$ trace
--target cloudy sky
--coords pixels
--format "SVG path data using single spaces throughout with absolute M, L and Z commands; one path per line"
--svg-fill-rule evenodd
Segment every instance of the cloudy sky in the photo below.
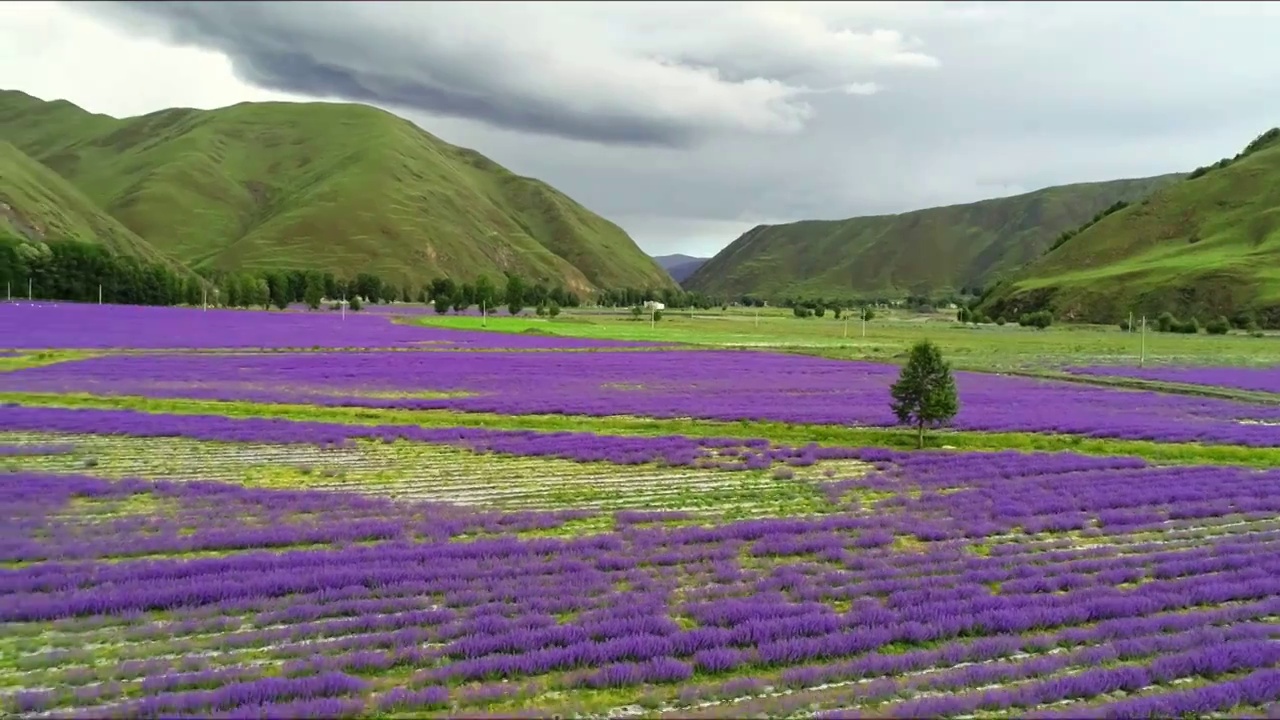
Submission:
M 1280 118 L 1280 3 L 794 2 L 563 3 L 213 3 L 0 3 L 0 85 L 48 99 L 66 98 L 92 111 L 126 117 L 172 106 L 211 108 L 248 100 L 353 100 L 391 109 L 448 141 L 476 149 L 517 172 L 544 179 L 625 228 L 649 253 L 711 254 L 756 224 L 886 213 L 1012 194 L 1055 184 L 1183 171 L 1233 153 Z

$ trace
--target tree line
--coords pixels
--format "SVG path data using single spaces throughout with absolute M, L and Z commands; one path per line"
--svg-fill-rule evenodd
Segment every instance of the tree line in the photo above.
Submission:
M 628 288 L 601 290 L 594 298 L 598 306 L 615 308 L 640 306 L 647 302 L 660 302 L 669 309 L 696 309 L 707 310 L 718 306 L 723 307 L 725 303 L 721 299 L 708 296 L 700 292 L 666 288 L 659 290 Z
M 1192 316 L 1182 320 L 1170 312 L 1163 312 L 1147 325 L 1148 329 L 1158 332 L 1181 334 L 1198 334 L 1202 329 L 1209 335 L 1224 335 L 1234 329 L 1252 333 L 1261 332 L 1256 317 L 1252 312 L 1241 310 L 1228 316 L 1219 316 L 1202 325 L 1197 317 Z M 1140 329 L 1140 324 L 1136 319 L 1131 327 L 1129 320 L 1119 322 L 1120 329 L 1128 331 Z
M 1090 219 L 1077 228 L 1065 231 L 1059 235 L 1045 252 L 1046 255 L 1054 251 L 1073 238 L 1091 227 L 1106 217 L 1130 206 L 1127 201 L 1119 200 L 1096 214 Z
M 105 302 L 119 304 L 284 308 L 300 302 L 315 310 L 327 302 L 347 301 L 351 310 L 360 310 L 362 303 L 411 302 L 433 304 L 439 314 L 480 306 L 490 310 L 504 307 L 514 315 L 529 307 L 556 315 L 561 307 L 579 307 L 583 298 L 561 286 L 509 275 L 501 279 L 501 286 L 484 275 L 469 283 L 441 277 L 417 287 L 409 283 L 396 284 L 373 273 L 359 273 L 347 279 L 330 272 L 292 269 L 256 271 L 192 270 L 170 263 L 115 253 L 102 244 L 69 239 L 34 242 L 0 233 L 0 282 L 11 297 L 82 302 Z M 658 299 L 671 308 L 711 308 L 715 302 L 701 294 L 670 290 L 626 289 L 601 291 L 594 299 L 605 306 L 627 306 Z
M 100 291 L 104 300 L 115 303 L 146 305 L 173 305 L 188 302 L 194 297 L 197 304 L 207 285 L 198 276 L 170 265 L 112 253 L 102 245 L 72 240 L 43 243 L 31 243 L 6 235 L 0 235 L 0 280 L 5 286 L 6 296 L 89 302 L 98 300 Z
M 1193 180 L 1203 176 L 1215 170 L 1219 170 L 1228 167 L 1234 163 L 1274 144 L 1280 140 L 1280 128 L 1271 128 L 1258 136 L 1245 147 L 1242 151 L 1232 158 L 1223 158 L 1217 162 L 1206 166 L 1198 167 L 1187 176 L 1186 180 Z

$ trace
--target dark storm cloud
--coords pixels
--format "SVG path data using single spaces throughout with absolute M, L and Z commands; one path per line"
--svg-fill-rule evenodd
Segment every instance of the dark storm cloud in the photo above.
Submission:
M 385 106 L 425 110 L 441 115 L 477 119 L 499 126 L 527 132 L 608 143 L 683 146 L 693 141 L 693 135 L 687 128 L 658 124 L 625 116 L 568 114 L 544 103 L 509 104 L 497 99 L 454 92 L 448 89 L 355 72 L 344 68 L 331 66 L 305 55 L 258 52 L 235 56 L 234 65 L 241 78 L 260 87 L 304 95 L 335 97 Z
M 226 53 L 242 79 L 260 87 L 297 94 L 340 98 L 479 121 L 507 129 L 603 143 L 686 147 L 715 130 L 736 129 L 763 132 L 796 132 L 811 113 L 805 97 L 824 92 L 871 91 L 859 69 L 883 66 L 933 67 L 934 58 L 908 49 L 912 41 L 888 30 L 854 33 L 762 5 L 747 13 L 731 14 L 723 42 L 700 45 L 694 37 L 686 47 L 668 43 L 690 7 L 649 6 L 647 21 L 656 35 L 625 31 L 613 38 L 608 13 L 574 4 L 553 7 L 488 3 L 232 3 L 228 2 L 100 2 L 84 9 L 137 30 Z M 818 43 L 814 48 L 776 48 L 764 54 L 772 24 L 791 17 L 791 33 Z M 618 3 L 617 16 L 640 19 L 637 8 Z M 821 88 L 790 82 L 807 79 L 822 82 Z
M 648 251 L 706 254 L 757 223 L 878 214 L 1024 192 L 1056 184 L 1184 171 L 1233 153 L 1280 118 L 1280 6 L 1272 3 L 1016 3 L 1008 2 L 814 3 L 796 0 L 778 3 L 218 3 L 72 4 L 131 32 L 218 50 L 253 84 L 321 98 L 359 100 L 397 110 L 442 138 L 480 151 L 517 172 L 541 178 L 630 230 Z

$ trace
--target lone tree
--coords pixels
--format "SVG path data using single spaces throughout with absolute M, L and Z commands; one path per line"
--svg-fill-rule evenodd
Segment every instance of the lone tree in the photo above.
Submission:
M 914 425 L 918 432 L 918 448 L 924 448 L 924 433 L 926 425 L 935 427 L 947 423 L 958 413 L 958 401 L 955 383 L 948 364 L 943 359 L 939 348 L 926 339 L 914 345 L 897 381 L 891 388 L 892 402 L 891 407 L 900 424 Z

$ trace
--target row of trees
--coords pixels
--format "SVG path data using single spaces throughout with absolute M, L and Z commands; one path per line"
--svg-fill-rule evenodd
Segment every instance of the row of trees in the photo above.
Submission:
M 661 290 L 653 290 L 630 288 L 603 290 L 597 294 L 595 299 L 598 306 L 615 308 L 641 306 L 647 302 L 661 302 L 667 309 L 700 309 L 705 310 L 724 305 L 722 301 L 699 292 L 665 288 Z
M 362 274 L 349 281 L 316 271 L 224 272 L 208 270 L 193 272 L 175 264 L 113 253 L 103 245 L 74 240 L 56 240 L 37 244 L 9 236 L 0 236 L 0 279 L 11 296 L 84 302 L 102 301 L 120 304 L 159 305 L 200 305 L 204 303 L 234 307 L 285 307 L 292 302 L 305 302 L 317 308 L 324 298 L 359 297 L 382 298 L 384 286 L 376 276 Z
M 875 310 L 869 306 L 863 306 L 855 308 L 846 308 L 839 305 L 826 306 L 820 303 L 798 304 L 792 307 L 794 316 L 801 318 L 816 317 L 820 318 L 825 316 L 829 309 L 834 318 L 838 320 L 844 317 L 869 321 L 875 318 Z
M 1280 141 L 1280 128 L 1271 128 L 1257 137 L 1247 145 L 1245 149 L 1232 158 L 1223 158 L 1217 162 L 1207 166 L 1198 167 L 1188 175 L 1187 180 L 1193 180 L 1203 176 L 1214 170 L 1218 170 L 1228 167 L 1234 163 L 1254 153 L 1272 145 Z
M 961 306 L 957 313 L 957 321 L 963 323 L 984 324 L 993 322 L 998 325 L 1003 326 L 1008 321 L 1002 316 L 998 316 L 994 320 L 988 317 L 975 307 Z M 1018 317 L 1018 325 L 1025 327 L 1033 327 L 1039 329 L 1044 329 L 1051 326 L 1054 320 L 1053 313 L 1047 310 L 1025 313 Z
M 1059 235 L 1051 245 L 1045 252 L 1045 255 L 1057 249 L 1068 241 L 1091 227 L 1106 217 L 1128 207 L 1129 203 L 1126 201 L 1120 200 L 1096 214 L 1090 219 L 1077 228 L 1065 231 Z
M 144 305 L 172 305 L 187 302 L 194 298 L 197 304 L 207 287 L 200 278 L 171 265 L 112 254 L 103 245 L 74 241 L 63 241 L 48 243 L 31 243 L 9 236 L 0 236 L 0 280 L 10 296 L 90 302 L 98 300 L 100 290 L 104 301 Z
M 347 299 L 352 310 L 360 310 L 361 302 L 382 303 L 395 301 L 433 303 L 440 313 L 477 306 L 492 308 L 507 306 L 514 314 L 527 307 L 540 308 L 542 313 L 557 314 L 562 307 L 577 307 L 582 303 L 578 295 L 563 288 L 508 275 L 499 286 L 485 276 L 463 284 L 448 278 L 436 278 L 418 289 L 408 284 L 397 285 L 372 273 L 360 273 L 351 278 L 339 278 L 332 273 L 312 270 L 226 271 L 212 269 L 188 270 L 170 262 L 146 260 L 111 252 L 105 245 L 74 240 L 59 240 L 37 243 L 0 233 L 0 281 L 11 296 L 84 302 L 103 300 L 110 303 L 152 305 L 211 305 L 231 307 L 285 308 L 292 303 L 304 303 L 316 310 L 327 300 Z M 658 298 L 670 307 L 713 307 L 713 303 L 701 294 L 676 291 L 640 291 L 629 289 L 602 292 L 600 298 L 618 306 Z
M 449 278 L 436 278 L 422 288 L 417 299 L 424 303 L 432 304 L 437 313 L 446 314 L 451 310 L 460 312 L 472 307 L 479 307 L 487 311 L 506 306 L 511 314 L 517 314 L 527 307 L 536 307 L 544 314 L 550 308 L 555 308 L 554 314 L 558 314 L 561 307 L 578 307 L 581 299 L 574 293 L 559 286 L 550 287 L 540 282 L 530 283 L 518 275 L 508 275 L 503 281 L 501 287 L 485 275 L 472 282 L 459 283 Z
M 1176 317 L 1170 312 L 1161 313 L 1149 327 L 1158 332 L 1185 334 L 1196 334 L 1202 330 L 1213 335 L 1226 335 L 1232 328 L 1249 332 L 1257 332 L 1259 328 L 1255 317 L 1247 311 L 1240 311 L 1229 317 L 1219 316 L 1202 325 L 1194 315 L 1184 320 Z M 1119 324 L 1122 330 L 1135 330 L 1139 324 L 1136 320 L 1133 327 L 1127 319 Z

